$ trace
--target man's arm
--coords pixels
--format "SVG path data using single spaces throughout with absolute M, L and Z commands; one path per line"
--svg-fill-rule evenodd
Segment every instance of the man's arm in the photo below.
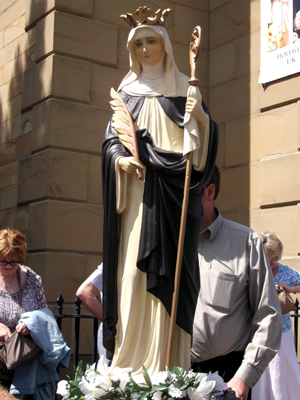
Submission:
M 282 319 L 278 297 L 274 281 L 265 250 L 260 238 L 255 235 L 250 237 L 249 246 L 249 280 L 248 284 L 249 290 L 249 300 L 253 315 L 252 326 L 252 341 L 246 346 L 243 362 L 233 378 L 228 384 L 235 389 L 234 384 L 240 390 L 244 385 L 243 381 L 251 388 L 255 385 L 269 363 L 276 354 L 279 349 L 281 343 L 282 327 Z
M 16 400 L 16 398 L 10 394 L 7 390 L 0 385 L 0 399 L 3 400 Z
M 89 311 L 102 322 L 102 305 L 97 297 L 98 290 L 97 288 L 88 278 L 87 280 L 83 282 L 81 286 L 77 289 L 76 296 L 78 296 L 83 304 L 88 310 Z

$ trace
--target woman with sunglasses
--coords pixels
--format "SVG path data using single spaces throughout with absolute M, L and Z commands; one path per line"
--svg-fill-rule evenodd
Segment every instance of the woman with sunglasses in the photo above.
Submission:
M 47 308 L 47 304 L 41 279 L 36 273 L 24 264 L 26 256 L 26 239 L 24 235 L 17 230 L 7 229 L 0 230 L 0 341 L 6 341 L 16 329 L 22 335 L 29 335 L 30 331 L 24 323 L 18 323 L 19 294 L 21 295 L 22 303 L 22 312 L 34 311 L 40 309 Z M 13 371 L 8 370 L 4 364 L 0 361 L 0 382 L 2 386 L 9 388 L 12 381 Z

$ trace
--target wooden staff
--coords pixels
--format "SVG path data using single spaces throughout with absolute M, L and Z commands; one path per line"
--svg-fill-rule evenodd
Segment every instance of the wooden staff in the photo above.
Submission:
M 190 183 L 192 168 L 192 152 L 187 154 L 187 159 L 185 179 L 181 218 L 178 247 L 174 283 L 174 290 L 173 294 L 171 315 L 169 333 L 167 351 L 166 366 L 171 370 L 171 360 L 173 340 L 177 313 L 178 299 L 180 283 L 181 272 L 183 252 L 185 235 L 187 214 L 188 207 Z M 199 81 L 196 77 L 196 62 L 200 54 L 201 38 L 201 30 L 200 26 L 196 26 L 193 31 L 191 38 L 189 51 L 189 55 L 191 71 L 191 78 L 188 82 L 193 86 L 198 86 Z

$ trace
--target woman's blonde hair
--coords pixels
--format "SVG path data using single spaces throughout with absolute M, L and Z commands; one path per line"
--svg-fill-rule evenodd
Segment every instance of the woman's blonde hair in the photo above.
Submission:
M 261 238 L 268 256 L 269 260 L 275 258 L 276 256 L 277 260 L 278 260 L 282 258 L 283 249 L 283 245 L 281 241 L 274 232 L 270 232 L 266 231 L 261 234 L 260 235 Z
M 8 228 L 0 230 L 0 259 L 7 257 L 8 255 L 12 255 L 16 260 L 21 262 L 21 264 L 25 264 L 26 252 L 26 237 L 22 233 L 17 230 Z

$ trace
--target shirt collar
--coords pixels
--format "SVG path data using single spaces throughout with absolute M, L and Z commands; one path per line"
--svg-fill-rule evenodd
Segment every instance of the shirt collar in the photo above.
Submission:
M 220 211 L 215 207 L 214 209 L 217 215 L 217 217 L 213 223 L 202 232 L 201 231 L 201 236 L 204 237 L 208 238 L 209 236 L 209 241 L 212 242 L 215 238 L 219 230 L 222 223 L 222 217 Z

